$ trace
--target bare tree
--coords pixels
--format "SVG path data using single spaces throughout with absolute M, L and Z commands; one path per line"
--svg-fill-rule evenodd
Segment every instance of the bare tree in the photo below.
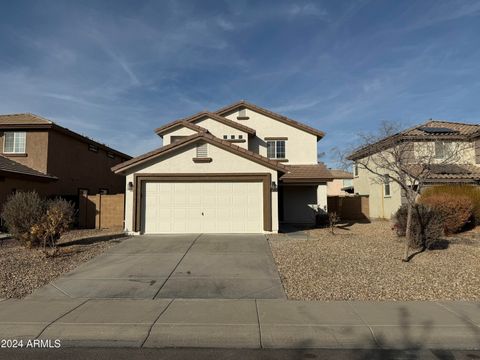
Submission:
M 432 181 L 432 175 L 437 174 L 442 167 L 450 166 L 459 162 L 462 155 L 469 143 L 462 141 L 438 141 L 434 138 L 429 139 L 406 136 L 398 131 L 398 125 L 388 122 L 383 122 L 377 134 L 361 134 L 361 145 L 354 153 L 346 157 L 349 161 L 355 161 L 355 166 L 366 169 L 374 175 L 374 181 L 383 184 L 390 181 L 398 184 L 403 193 L 407 208 L 406 234 L 403 261 L 409 261 L 409 250 L 411 242 L 411 233 L 412 217 L 416 202 L 424 186 Z M 437 152 L 443 152 L 443 156 L 439 157 Z M 435 146 L 439 147 L 436 152 Z

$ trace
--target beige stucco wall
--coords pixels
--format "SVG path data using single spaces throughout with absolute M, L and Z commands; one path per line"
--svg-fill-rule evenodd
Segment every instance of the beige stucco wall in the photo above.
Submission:
M 169 145 L 171 142 L 171 137 L 174 136 L 188 136 L 192 135 L 196 133 L 195 131 L 185 127 L 180 127 L 170 132 L 165 133 L 163 136 L 163 146 Z
M 461 164 L 475 164 L 475 142 L 449 142 L 451 148 L 455 154 L 449 157 L 449 161 L 454 162 Z M 414 142 L 414 150 L 415 158 L 419 159 L 424 158 L 431 156 L 434 161 L 435 162 L 440 163 L 446 160 L 438 159 L 433 159 L 433 157 L 435 150 L 435 142 Z
M 334 179 L 334 180 L 327 183 L 327 192 L 328 196 L 344 196 L 349 194 L 341 189 L 347 186 L 345 183 L 344 179 Z
M 390 219 L 392 215 L 396 212 L 401 205 L 401 190 L 398 184 L 390 181 L 391 195 L 385 198 L 383 185 L 377 175 L 372 174 L 371 172 L 359 165 L 358 177 L 354 177 L 353 183 L 355 193 L 362 195 L 369 195 L 369 214 L 371 219 Z
M 227 135 L 229 141 L 231 135 L 235 135 L 235 139 L 238 139 L 239 135 L 242 135 L 244 141 L 246 142 L 240 143 L 235 143 L 235 145 L 248 149 L 248 135 L 247 133 L 231 127 L 215 120 L 208 118 L 202 120 L 194 123 L 206 129 L 213 135 L 218 138 L 223 139 L 223 135 Z
M 208 156 L 212 158 L 212 163 L 193 163 L 192 158 L 196 157 L 196 149 L 194 144 L 177 151 L 127 170 L 126 182 L 127 186 L 126 194 L 125 221 L 125 230 L 131 232 L 132 228 L 133 206 L 133 191 L 128 190 L 128 183 L 133 181 L 133 173 L 160 173 L 164 174 L 173 173 L 227 173 L 231 174 L 240 173 L 270 173 L 272 181 L 278 182 L 276 171 L 219 148 L 211 144 L 207 144 L 208 150 Z M 278 232 L 278 192 L 272 192 L 272 232 Z
M 248 109 L 246 109 L 246 115 L 250 118 L 247 120 L 238 120 L 239 112 L 237 111 L 225 116 L 228 118 L 256 130 L 256 137 L 249 140 L 249 150 L 259 153 L 260 155 L 267 156 L 266 144 L 265 137 L 288 137 L 286 144 L 286 157 L 289 161 L 288 164 L 317 164 L 317 137 L 313 135 L 301 130 Z

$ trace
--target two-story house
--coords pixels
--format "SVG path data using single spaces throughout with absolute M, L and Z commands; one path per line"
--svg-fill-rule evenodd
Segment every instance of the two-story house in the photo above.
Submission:
M 80 192 L 93 194 L 102 193 L 123 193 L 125 189 L 125 181 L 123 176 L 116 175 L 111 171 L 111 167 L 130 159 L 131 157 L 63 127 L 49 120 L 33 114 L 15 114 L 11 115 L 0 115 L 0 207 L 10 193 L 17 191 L 29 191 L 34 190 L 44 196 L 61 196 L 76 201 Z
M 370 217 L 388 219 L 398 210 L 405 198 L 399 185 L 385 177 L 385 181 L 378 181 L 378 177 L 362 166 L 367 159 L 395 144 L 401 143 L 408 144 L 404 148 L 409 150 L 409 169 L 415 172 L 415 164 L 426 158 L 424 154 L 432 154 L 427 158 L 431 160 L 430 170 L 426 181 L 428 185 L 449 184 L 480 184 L 480 125 L 444 121 L 430 120 L 423 124 L 416 126 L 367 146 L 359 149 L 349 156 L 349 160 L 354 161 L 354 179 L 353 183 L 355 193 L 369 196 L 369 205 Z M 453 149 L 457 154 L 449 154 L 449 149 Z M 384 175 L 389 175 L 387 170 Z
M 125 226 L 127 231 L 134 233 L 242 233 L 277 232 L 281 223 L 314 224 L 316 210 L 327 210 L 327 181 L 331 181 L 331 174 L 325 166 L 317 161 L 317 143 L 325 134 L 311 127 L 244 101 L 240 101 L 215 112 L 201 112 L 190 117 L 174 121 L 154 130 L 162 138 L 164 146 L 113 167 L 115 173 L 126 175 L 126 195 Z

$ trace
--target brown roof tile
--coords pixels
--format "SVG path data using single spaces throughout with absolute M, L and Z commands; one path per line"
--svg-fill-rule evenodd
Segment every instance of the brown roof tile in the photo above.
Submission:
M 40 117 L 40 116 L 29 113 L 22 114 L 12 114 L 0 115 L 0 126 L 3 125 L 45 125 L 52 124 L 53 122 L 44 118 Z
M 348 159 L 353 160 L 360 159 L 388 148 L 403 141 L 422 141 L 443 140 L 447 141 L 458 140 L 468 141 L 480 136 L 480 125 L 476 124 L 469 124 L 446 121 L 434 120 L 430 120 L 423 124 L 418 125 L 393 135 L 380 140 L 373 144 L 358 149 L 349 155 Z M 446 128 L 452 130 L 451 132 L 445 132 Z
M 329 170 L 332 175 L 334 179 L 353 179 L 353 174 L 349 172 L 339 169 L 329 169 Z
M 178 126 L 186 126 L 187 122 L 188 123 L 198 128 L 194 131 L 207 131 L 202 127 L 194 124 L 196 122 L 205 118 L 210 118 L 222 123 L 226 125 L 252 135 L 255 134 L 255 130 L 244 125 L 243 125 L 214 113 L 204 111 L 185 118 L 173 121 L 156 129 L 155 128 L 155 133 L 160 136 L 172 129 Z
M 121 158 L 128 159 L 132 157 L 103 144 L 98 142 L 86 136 L 77 133 L 69 129 L 62 127 L 54 122 L 37 115 L 28 113 L 23 114 L 12 114 L 0 115 L 0 129 L 4 130 L 9 129 L 15 130 L 22 129 L 51 129 L 62 133 L 66 135 L 77 139 L 86 143 L 95 145 L 107 151 L 115 154 Z
M 117 165 L 111 169 L 117 173 L 119 173 L 133 166 L 137 165 L 178 148 L 180 148 L 186 145 L 200 140 L 204 140 L 214 145 L 216 145 L 226 150 L 266 166 L 283 172 L 287 172 L 287 167 L 279 162 L 272 160 L 248 150 L 231 143 L 231 142 L 220 139 L 206 132 L 200 132 L 186 137 L 176 142 L 159 148 Z
M 296 128 L 297 128 L 317 136 L 320 139 L 324 137 L 325 133 L 321 131 L 302 123 L 266 109 L 260 107 L 254 104 L 242 100 L 232 104 L 220 109 L 216 111 L 216 113 L 223 116 L 239 108 L 246 108 L 264 115 Z
M 53 176 L 40 172 L 17 162 L 1 155 L 0 156 L 0 175 L 26 176 L 28 177 L 37 178 L 40 180 L 56 180 L 57 178 Z
M 288 172 L 279 178 L 285 182 L 301 182 L 324 181 L 329 181 L 333 180 L 333 175 L 322 162 L 317 164 L 307 165 L 286 165 Z
M 446 182 L 476 182 L 480 181 L 480 167 L 472 164 L 431 164 L 428 171 L 429 173 L 427 182 L 439 183 Z M 423 170 L 417 165 L 412 165 L 410 171 L 413 176 Z

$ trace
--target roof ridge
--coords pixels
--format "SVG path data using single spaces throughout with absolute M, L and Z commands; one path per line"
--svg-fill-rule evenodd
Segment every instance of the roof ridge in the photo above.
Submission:
M 149 160 L 147 158 L 153 157 L 173 148 L 178 147 L 197 138 L 206 138 L 218 144 L 226 145 L 236 151 L 241 152 L 276 167 L 278 169 L 288 171 L 288 168 L 282 164 L 246 149 L 219 138 L 207 132 L 199 132 L 188 136 L 174 143 L 163 146 L 119 164 L 111 168 L 114 173 L 124 168 L 129 167 L 137 162 Z
M 242 105 L 254 111 L 261 113 L 266 116 L 272 117 L 272 118 L 285 123 L 291 126 L 296 127 L 310 133 L 322 138 L 326 135 L 324 132 L 316 129 L 311 126 L 305 124 L 278 113 L 249 102 L 245 100 L 241 100 L 221 108 L 216 111 L 217 114 L 221 114 L 227 112 L 236 108 Z
M 451 124 L 455 124 L 471 126 L 480 127 L 480 124 L 474 124 L 461 122 L 455 121 L 442 120 L 434 119 L 429 119 L 428 121 L 423 124 L 424 125 L 425 125 L 432 122 L 437 122 Z M 423 125 L 418 125 L 421 126 Z

